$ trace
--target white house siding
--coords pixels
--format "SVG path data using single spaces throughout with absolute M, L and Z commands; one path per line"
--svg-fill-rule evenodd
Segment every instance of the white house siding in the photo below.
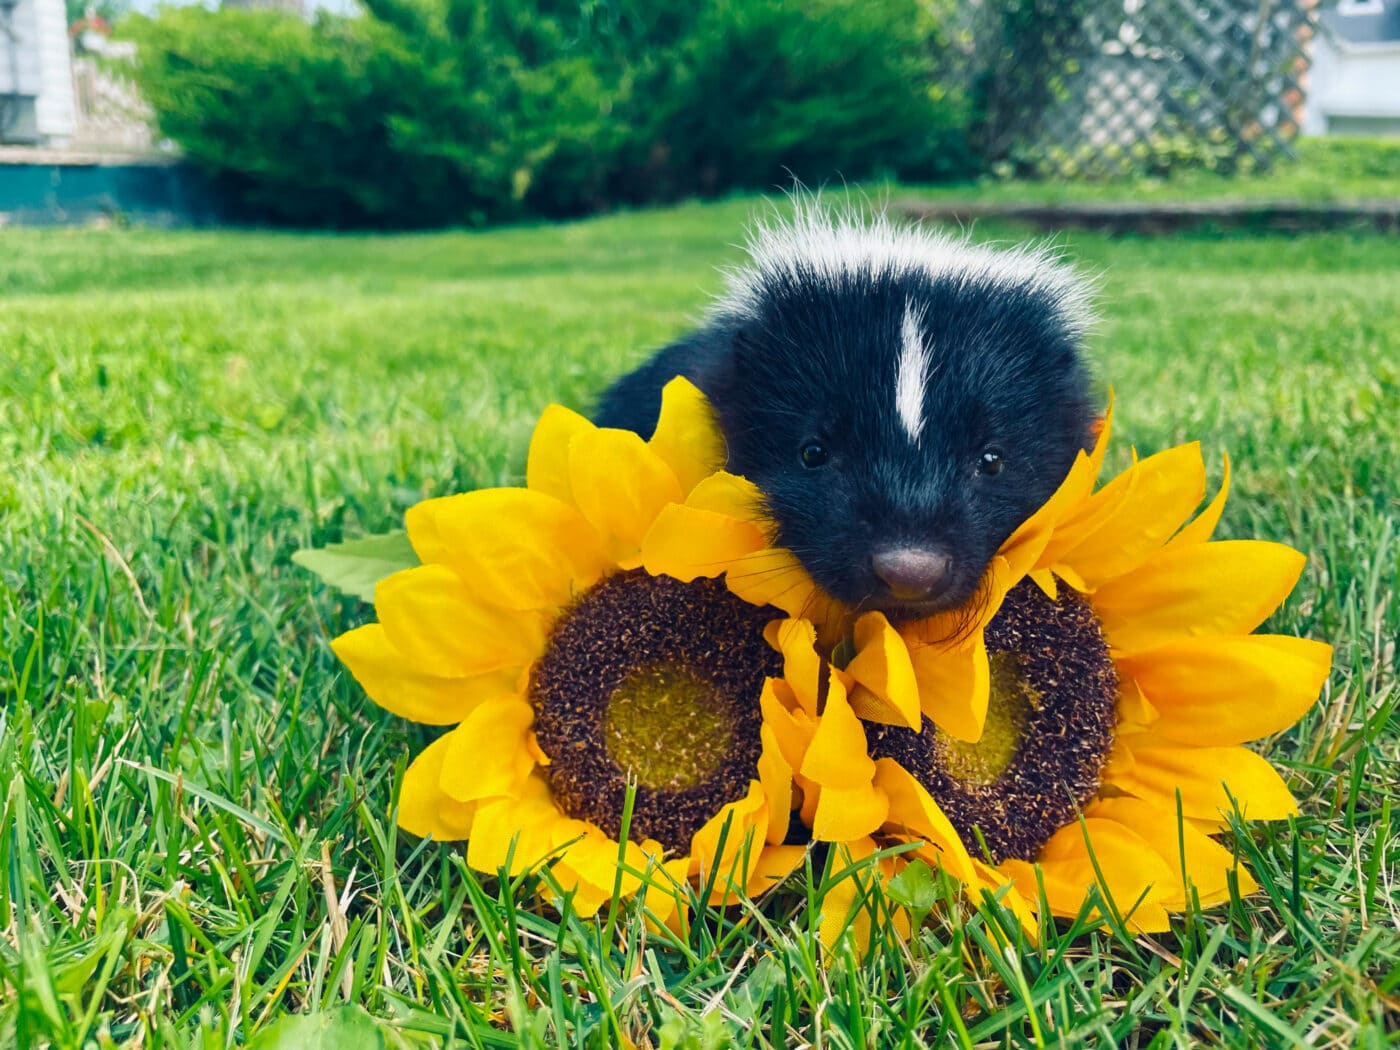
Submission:
M 0 24 L 0 94 L 19 96 L 10 112 L 8 126 L 2 130 L 11 140 L 61 146 L 71 138 L 75 125 L 74 98 L 64 0 L 20 0 L 5 24 Z
M 52 145 L 62 145 L 72 138 L 76 123 L 70 49 L 64 0 L 21 0 L 20 7 L 32 5 L 34 12 L 39 71 L 39 91 L 36 103 L 36 121 L 39 133 Z
M 1335 39 L 1323 32 L 1315 43 L 1303 129 L 1306 134 L 1349 133 L 1400 134 L 1400 41 L 1379 43 L 1353 43 Z
M 37 38 L 36 13 L 32 0 L 21 0 L 11 14 L 10 30 L 14 40 L 7 39 L 7 35 L 0 30 L 0 92 L 37 97 L 40 81 L 39 49 L 33 45 Z

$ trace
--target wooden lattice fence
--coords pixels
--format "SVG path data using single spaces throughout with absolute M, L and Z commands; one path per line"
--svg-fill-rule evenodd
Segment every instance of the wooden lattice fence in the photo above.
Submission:
M 968 64 L 970 89 L 981 103 L 980 150 L 1006 170 L 1050 176 L 1110 176 L 1198 164 L 1226 171 L 1263 169 L 1288 154 L 1299 129 L 1310 41 L 1316 30 L 1316 0 L 1029 0 L 1007 3 L 984 0 L 963 6 L 961 39 Z

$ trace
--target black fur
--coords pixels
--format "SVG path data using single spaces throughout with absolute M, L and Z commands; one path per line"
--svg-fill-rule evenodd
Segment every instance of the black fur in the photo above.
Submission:
M 968 601 L 1000 544 L 1058 487 L 1079 449 L 1090 444 L 1095 412 L 1088 373 L 1080 353 L 1079 290 L 1051 261 L 1035 255 L 1018 257 L 1051 268 L 1057 280 L 1020 279 L 975 266 L 964 272 L 941 265 L 873 265 L 832 273 L 830 265 L 804 265 L 799 237 L 788 265 L 748 270 L 738 300 L 723 303 L 701 329 L 658 353 L 603 394 L 596 422 L 649 434 L 659 413 L 661 385 L 678 373 L 692 379 L 712 401 L 729 448 L 728 469 L 752 479 L 763 492 L 781 544 L 793 550 L 817 582 L 832 595 L 860 609 L 881 609 L 895 619 L 910 619 Z M 939 551 L 953 561 L 949 583 L 928 601 L 898 600 L 873 572 L 872 554 L 895 545 Z M 923 316 L 920 330 L 933 362 L 922 405 L 924 424 L 917 444 L 899 421 L 894 394 L 906 307 L 912 306 Z M 804 466 L 800 450 L 815 439 L 828 451 L 823 466 Z M 993 446 L 1002 453 L 1000 473 L 978 472 L 984 452 Z

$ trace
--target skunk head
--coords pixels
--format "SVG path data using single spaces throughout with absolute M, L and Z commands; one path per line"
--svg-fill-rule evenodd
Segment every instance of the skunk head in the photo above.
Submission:
M 1095 413 L 1079 345 L 1090 319 L 1086 286 L 1043 249 L 996 251 L 953 238 L 892 226 L 884 219 L 834 218 L 812 205 L 787 224 L 759 229 L 750 242 L 750 264 L 730 275 L 729 288 L 710 320 L 730 346 L 705 382 L 729 445 L 729 470 L 745 475 L 762 490 L 780 542 L 794 552 L 825 591 L 859 609 L 880 609 L 895 620 L 907 620 L 964 604 L 973 597 L 996 549 L 1061 483 L 1077 451 L 1088 443 Z

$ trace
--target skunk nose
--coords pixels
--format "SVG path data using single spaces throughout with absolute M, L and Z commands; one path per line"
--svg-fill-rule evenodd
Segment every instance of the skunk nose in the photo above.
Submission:
M 952 578 L 952 560 L 945 554 L 935 550 L 917 547 L 893 547 L 877 550 L 872 556 L 872 566 L 875 574 L 885 585 L 894 598 L 901 601 L 922 601 L 936 598 L 946 590 Z

